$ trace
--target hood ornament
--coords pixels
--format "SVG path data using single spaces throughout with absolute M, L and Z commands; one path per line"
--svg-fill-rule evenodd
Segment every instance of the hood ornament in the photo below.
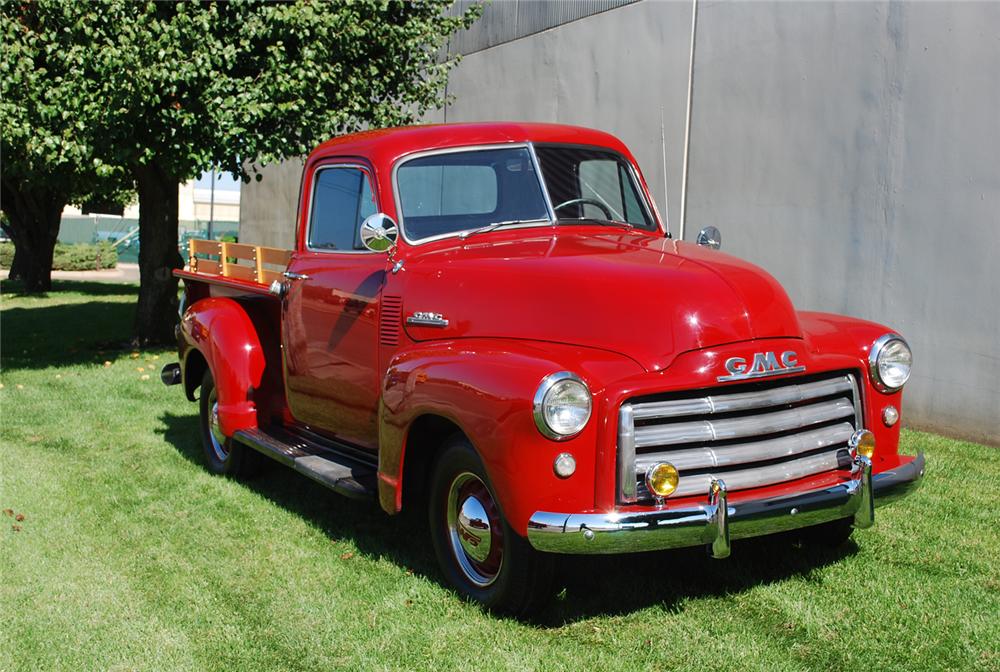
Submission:
M 748 365 L 746 359 L 741 357 L 732 357 L 726 360 L 724 365 L 729 375 L 717 377 L 717 382 L 726 382 L 751 379 L 806 371 L 806 367 L 798 364 L 796 351 L 784 351 L 777 357 L 774 352 L 767 352 L 754 354 L 752 364 Z

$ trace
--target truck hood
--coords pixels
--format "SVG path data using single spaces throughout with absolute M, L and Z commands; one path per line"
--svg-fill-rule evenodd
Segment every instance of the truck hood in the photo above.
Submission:
M 662 370 L 681 352 L 758 338 L 802 337 L 796 313 L 786 293 L 773 277 L 752 264 L 720 252 L 669 239 L 619 229 L 569 227 L 500 231 L 463 241 L 453 239 L 413 250 L 405 260 L 404 319 L 417 312 L 440 314 L 447 326 L 406 325 L 407 333 L 415 340 L 474 337 L 507 338 L 557 342 L 608 350 L 630 357 L 650 372 Z

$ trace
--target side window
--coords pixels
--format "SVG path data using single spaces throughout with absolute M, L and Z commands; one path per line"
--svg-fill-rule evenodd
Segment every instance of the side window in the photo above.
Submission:
M 377 211 L 368 174 L 359 168 L 345 166 L 324 168 L 317 172 L 314 181 L 312 209 L 308 237 L 308 245 L 311 249 L 350 251 L 364 250 L 359 233 L 361 221 Z

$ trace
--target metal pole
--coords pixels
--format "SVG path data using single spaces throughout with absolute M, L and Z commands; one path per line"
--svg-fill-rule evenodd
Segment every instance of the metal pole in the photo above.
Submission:
M 686 222 L 687 180 L 688 175 L 689 153 L 692 104 L 694 58 L 695 58 L 695 42 L 698 0 L 692 0 L 692 23 L 690 45 L 688 90 L 683 160 L 683 166 L 681 192 L 679 234 L 679 239 L 684 240 Z
M 669 191 L 667 173 L 667 163 L 665 143 L 664 109 L 661 104 L 660 118 L 661 126 L 661 152 L 664 188 L 664 208 L 665 212 L 664 216 L 668 238 L 671 234 L 669 216 Z
M 213 165 L 211 173 L 210 205 L 210 215 L 208 225 L 207 237 L 210 241 L 213 237 L 214 211 L 214 198 L 216 174 L 216 171 Z

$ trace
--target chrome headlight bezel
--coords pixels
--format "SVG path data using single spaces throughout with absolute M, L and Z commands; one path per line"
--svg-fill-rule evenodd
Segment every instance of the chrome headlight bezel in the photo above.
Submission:
M 904 387 L 909 379 L 912 367 L 912 350 L 904 338 L 897 333 L 887 333 L 875 340 L 871 347 L 868 360 L 870 377 L 875 388 L 882 393 L 895 393 Z M 903 382 L 895 386 L 889 385 L 883 380 L 880 369 L 880 358 L 885 352 L 888 346 L 895 342 L 900 342 L 910 354 L 910 367 Z
M 586 383 L 577 375 L 568 371 L 559 371 L 546 376 L 541 382 L 535 394 L 533 402 L 533 413 L 535 425 L 543 436 L 556 441 L 562 441 L 570 439 L 578 435 L 587 425 L 592 415 L 593 407 L 592 395 Z M 571 432 L 563 433 L 549 425 L 546 412 L 546 407 L 550 400 L 549 396 L 558 386 L 563 387 L 567 385 L 579 385 L 585 394 L 587 401 L 586 413 L 584 418 Z

